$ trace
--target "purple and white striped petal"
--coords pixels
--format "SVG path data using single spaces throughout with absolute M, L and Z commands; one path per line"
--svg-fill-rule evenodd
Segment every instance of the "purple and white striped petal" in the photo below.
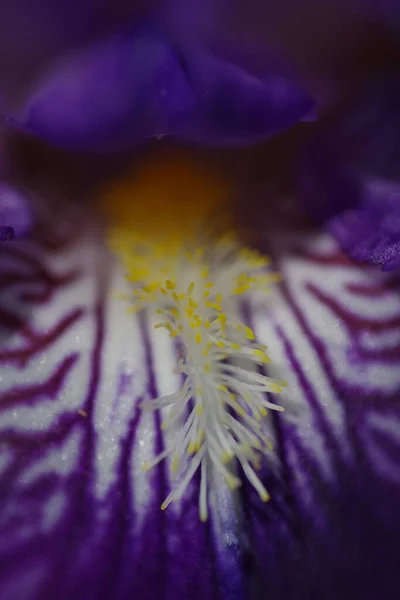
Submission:
M 284 418 L 276 417 L 274 425 L 277 459 L 264 476 L 273 500 L 267 505 L 262 505 L 250 489 L 246 489 L 243 496 L 249 534 L 259 574 L 257 597 L 273 599 L 395 598 L 398 590 L 400 471 L 400 298 L 396 278 L 349 263 L 329 236 L 300 233 L 298 226 L 271 239 L 268 246 L 284 279 L 280 292 L 271 307 L 253 305 L 251 312 L 256 334 L 273 349 L 271 354 L 279 371 L 288 369 L 287 410 Z
M 307 598 L 389 598 L 397 577 L 399 520 L 400 473 L 398 465 L 400 428 L 399 388 L 400 301 L 396 279 L 349 263 L 329 237 L 299 232 L 298 224 L 269 238 L 268 247 L 285 281 L 269 303 L 254 298 L 248 316 L 260 340 L 269 344 L 275 373 L 288 379 L 285 414 L 273 421 L 276 455 L 263 474 L 272 499 L 263 505 L 244 484 L 242 507 L 217 484 L 209 524 L 199 524 L 196 482 L 182 503 L 163 512 L 159 508 L 170 486 L 168 466 L 162 463 L 145 475 L 140 467 L 164 447 L 158 414 L 140 412 L 139 403 L 145 398 L 171 392 L 175 383 L 173 347 L 144 320 L 125 315 L 112 290 L 124 291 L 123 274 L 112 264 L 93 235 L 57 244 L 48 241 L 8 244 L 0 257 L 0 410 L 1 476 L 0 547 L 0 598 L 26 600 L 51 597 L 122 600 L 138 592 L 141 598 Z
M 123 276 L 108 259 L 94 235 L 57 244 L 43 241 L 8 244 L 0 256 L 0 444 L 1 448 L 0 489 L 0 597 L 4 600 L 27 600 L 43 598 L 112 599 L 121 600 L 137 594 L 141 599 L 182 598 L 243 598 L 241 556 L 237 521 L 230 496 L 218 489 L 209 524 L 199 523 L 196 484 L 182 503 L 164 512 L 159 510 L 171 481 L 165 464 L 146 474 L 140 468 L 165 445 L 159 416 L 141 412 L 139 405 L 143 399 L 167 392 L 173 384 L 173 357 L 167 340 L 154 341 L 154 330 L 144 321 L 126 316 L 120 301 L 114 297 L 112 290 L 124 288 Z

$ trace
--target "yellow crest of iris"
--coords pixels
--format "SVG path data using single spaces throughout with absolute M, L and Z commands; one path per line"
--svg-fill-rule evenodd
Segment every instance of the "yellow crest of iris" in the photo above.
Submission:
M 182 151 L 172 151 L 149 156 L 133 167 L 125 177 L 113 182 L 101 194 L 102 210 L 110 226 L 121 231 L 129 231 L 142 238 L 150 237 L 155 241 L 165 244 L 169 240 L 174 244 L 178 238 L 183 242 L 204 236 L 203 230 L 214 216 L 229 213 L 229 204 L 232 197 L 232 186 L 230 182 L 209 165 L 205 164 L 202 160 Z
M 208 489 L 214 480 L 209 474 L 213 469 L 222 476 L 229 488 L 234 489 L 242 483 L 231 468 L 231 460 L 236 459 L 263 501 L 268 501 L 269 495 L 257 473 L 261 458 L 271 450 L 271 440 L 261 424 L 269 410 L 283 410 L 266 394 L 281 393 L 284 384 L 259 371 L 270 361 L 266 346 L 257 342 L 255 332 L 239 319 L 236 301 L 252 290 L 268 292 L 269 286 L 279 280 L 277 274 L 267 271 L 268 259 L 243 245 L 232 232 L 230 203 L 233 197 L 231 184 L 210 166 L 188 154 L 172 153 L 152 156 L 136 165 L 126 177 L 111 184 L 102 194 L 102 207 L 109 226 L 109 245 L 123 265 L 131 290 L 120 297 L 129 303 L 129 312 L 148 310 L 156 329 L 165 329 L 171 338 L 179 337 L 182 355 L 176 365 L 184 380 L 182 387 L 173 394 L 143 402 L 143 410 L 169 410 L 161 427 L 170 431 L 171 443 L 144 468 L 150 469 L 166 458 L 170 461 L 173 474 L 178 472 L 176 483 L 161 506 L 163 510 L 184 495 L 197 470 L 201 472 L 199 499 L 199 516 L 205 522 L 208 514 Z

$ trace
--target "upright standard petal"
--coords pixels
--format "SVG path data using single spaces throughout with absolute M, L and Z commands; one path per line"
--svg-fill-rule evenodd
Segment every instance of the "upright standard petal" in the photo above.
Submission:
M 140 139 L 175 134 L 193 108 L 194 96 L 175 53 L 165 40 L 151 33 L 136 31 L 119 35 L 83 50 L 56 66 L 51 74 L 36 88 L 23 110 L 21 115 L 12 120 L 16 126 L 56 145 L 73 149 L 96 150 L 111 149 L 133 144 Z
M 181 60 L 188 78 L 196 94 L 198 105 L 182 136 L 208 144 L 233 145 L 251 144 L 268 138 L 293 125 L 300 120 L 309 118 L 314 105 L 312 99 L 285 74 L 276 72 L 261 78 L 223 59 L 199 49 L 183 48 L 180 52 Z
M 147 138 L 169 135 L 209 144 L 248 144 L 267 138 L 308 116 L 313 106 L 311 99 L 285 75 L 277 74 L 261 79 L 200 49 L 172 44 L 152 32 L 136 30 L 103 42 L 83 51 L 57 66 L 52 73 L 34 92 L 19 115 L 9 120 L 11 124 L 57 145 L 67 148 L 97 150 L 121 148 Z

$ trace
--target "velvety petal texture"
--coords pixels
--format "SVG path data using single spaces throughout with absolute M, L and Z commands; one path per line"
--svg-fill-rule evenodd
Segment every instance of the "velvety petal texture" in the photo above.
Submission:
M 329 229 L 352 258 L 356 260 L 381 265 L 384 272 L 400 268 L 400 184 L 375 179 L 360 183 L 363 190 L 363 203 L 339 215 L 333 217 L 329 223 Z
M 141 400 L 176 389 L 175 352 L 169 337 L 158 333 L 146 319 L 126 315 L 114 293 L 127 286 L 120 268 L 108 258 L 95 235 L 80 233 L 75 223 L 59 237 L 53 228 L 36 240 L 5 244 L 0 256 L 0 441 L 1 445 L 0 488 L 0 597 L 4 600 L 71 600 L 123 600 L 135 596 L 149 600 L 188 599 L 311 599 L 397 598 L 400 524 L 399 520 L 400 386 L 400 300 L 396 280 L 349 263 L 328 235 L 314 235 L 295 220 L 292 225 L 277 225 L 263 246 L 283 276 L 283 284 L 269 299 L 253 298 L 244 317 L 268 346 L 272 360 L 270 372 L 289 381 L 283 402 L 287 412 L 267 423 L 275 437 L 275 456 L 260 473 L 273 498 L 263 505 L 246 484 L 239 497 L 232 497 L 216 479 L 209 523 L 199 523 L 196 480 L 181 504 L 159 510 L 171 484 L 169 466 L 163 463 L 147 474 L 140 468 L 168 442 L 160 426 L 161 416 L 140 411 Z
M 10 124 L 61 147 L 88 150 L 114 149 L 136 144 L 140 140 L 168 135 L 213 144 L 248 144 L 266 138 L 292 125 L 310 113 L 313 104 L 309 97 L 285 75 L 272 75 L 261 80 L 237 67 L 201 50 L 177 46 L 150 30 L 136 29 L 82 50 L 62 63 L 58 64 L 43 82 L 37 86 L 20 114 L 10 120 Z
M 302 167 L 299 180 L 302 200 L 313 217 L 333 234 L 353 259 L 381 265 L 384 270 L 397 269 L 400 264 L 400 132 L 400 78 L 392 76 L 362 90 L 362 97 L 358 98 L 349 111 L 344 113 L 318 134 L 302 161 Z

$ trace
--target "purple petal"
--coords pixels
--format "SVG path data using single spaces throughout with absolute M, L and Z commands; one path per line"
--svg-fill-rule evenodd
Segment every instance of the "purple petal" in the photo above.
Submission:
M 236 145 L 253 143 L 267 138 L 293 125 L 300 120 L 308 118 L 314 106 L 313 102 L 309 96 L 292 82 L 286 75 L 273 73 L 262 79 L 232 64 L 205 52 L 189 50 L 181 53 L 181 59 L 188 77 L 196 93 L 198 101 L 198 109 L 191 119 L 184 137 L 211 144 Z
M 380 265 L 386 270 L 396 269 L 400 264 L 400 188 L 397 182 L 400 176 L 400 138 L 399 134 L 400 114 L 399 79 L 391 77 L 363 90 L 362 95 L 347 112 L 318 134 L 303 160 L 299 179 L 302 200 L 312 216 L 332 233 L 353 259 Z
M 397 269 L 400 265 L 400 183 L 375 178 L 358 176 L 333 161 L 324 163 L 324 151 L 320 147 L 320 154 L 301 174 L 303 204 L 307 207 L 311 215 L 335 236 L 337 240 L 352 259 L 377 265 L 381 265 L 383 270 Z
M 31 209 L 29 205 L 29 201 L 22 192 L 11 186 L 4 183 L 0 185 L 0 224 L 3 229 L 12 229 L 13 233 L 12 237 L 21 237 L 27 234 L 33 226 L 33 217 Z M 5 236 L 6 231 L 3 231 Z
M 374 598 L 396 599 L 398 579 L 400 519 L 398 509 L 400 498 L 400 310 L 399 280 L 349 263 L 329 236 L 299 231 L 299 226 L 280 223 L 280 233 L 271 236 L 264 248 L 270 251 L 283 278 L 281 289 L 270 303 L 252 302 L 250 319 L 260 340 L 268 343 L 272 360 L 271 369 L 287 379 L 286 412 L 273 422 L 276 458 L 263 472 L 263 479 L 272 496 L 269 504 L 262 504 L 253 490 L 246 487 L 242 498 L 246 516 L 245 527 L 251 541 L 258 572 L 258 582 L 255 597 L 286 600 Z
M 400 268 L 400 184 L 376 180 L 362 182 L 362 189 L 364 194 L 363 201 L 353 209 L 332 217 L 329 223 L 328 228 L 351 257 L 357 260 L 381 265 L 384 271 L 388 271 Z
M 158 416 L 140 410 L 143 398 L 164 393 L 174 381 L 172 349 L 166 341 L 155 344 L 153 327 L 147 322 L 127 316 L 111 292 L 125 286 L 123 274 L 115 271 L 94 235 L 81 236 L 75 222 L 70 226 L 75 236 L 65 236 L 66 222 L 59 224 L 64 236 L 57 235 L 57 223 L 47 239 L 38 239 L 21 246 L 6 244 L 0 255 L 0 445 L 1 451 L 0 474 L 0 596 L 2 600 L 48 598 L 86 600 L 122 600 L 136 596 L 144 600 L 243 599 L 243 553 L 239 542 L 238 527 L 231 496 L 221 489 L 211 511 L 212 517 L 207 524 L 200 523 L 198 511 L 198 484 L 194 484 L 183 502 L 163 512 L 160 508 L 171 482 L 166 464 L 144 474 L 142 467 L 165 443 Z
M 32 95 L 20 115 L 10 120 L 11 125 L 38 136 L 54 144 L 69 148 L 102 150 L 132 145 L 143 139 L 171 135 L 212 144 L 246 144 L 264 139 L 308 117 L 313 105 L 309 97 L 284 75 L 271 75 L 262 80 L 231 64 L 197 50 L 175 48 L 154 34 L 136 32 L 119 36 L 82 51 L 59 66 Z
M 303 204 L 317 221 L 334 235 L 337 240 L 352 259 L 382 266 L 383 270 L 391 270 L 400 267 L 400 184 L 377 178 L 357 176 L 349 167 L 339 162 L 334 154 L 322 145 L 317 145 L 311 157 L 304 161 L 300 179 Z
M 269 344 L 274 372 L 288 381 L 283 418 L 272 422 L 276 454 L 262 474 L 273 500 L 263 505 L 245 485 L 242 508 L 218 485 L 209 524 L 199 524 L 196 483 L 182 503 L 163 512 L 158 509 L 171 483 L 165 464 L 146 475 L 139 468 L 165 444 L 158 417 L 139 409 L 142 398 L 170 391 L 174 361 L 170 342 L 158 336 L 148 322 L 126 316 L 111 292 L 125 287 L 123 275 L 110 264 L 93 234 L 61 241 L 56 238 L 26 243 L 25 247 L 7 244 L 0 256 L 0 368 L 0 438 L 1 448 L 0 479 L 0 597 L 5 600 L 45 598 L 99 600 L 123 600 L 137 594 L 142 598 L 213 599 L 269 598 L 289 600 L 390 597 L 398 579 L 400 414 L 397 401 L 400 393 L 400 302 L 397 279 L 349 263 L 329 236 L 301 232 L 298 224 L 280 224 L 263 249 L 271 254 L 285 281 L 268 303 L 253 299 L 249 318 L 260 340 Z
M 193 93 L 181 69 L 177 56 L 163 39 L 147 33 L 136 33 L 132 35 L 120 35 L 84 50 L 64 62 L 38 88 L 28 101 L 22 113 L 16 120 L 17 126 L 54 144 L 69 148 L 90 149 L 107 149 L 135 143 L 140 139 L 173 134 L 178 130 L 182 120 L 186 119 L 194 101 Z

